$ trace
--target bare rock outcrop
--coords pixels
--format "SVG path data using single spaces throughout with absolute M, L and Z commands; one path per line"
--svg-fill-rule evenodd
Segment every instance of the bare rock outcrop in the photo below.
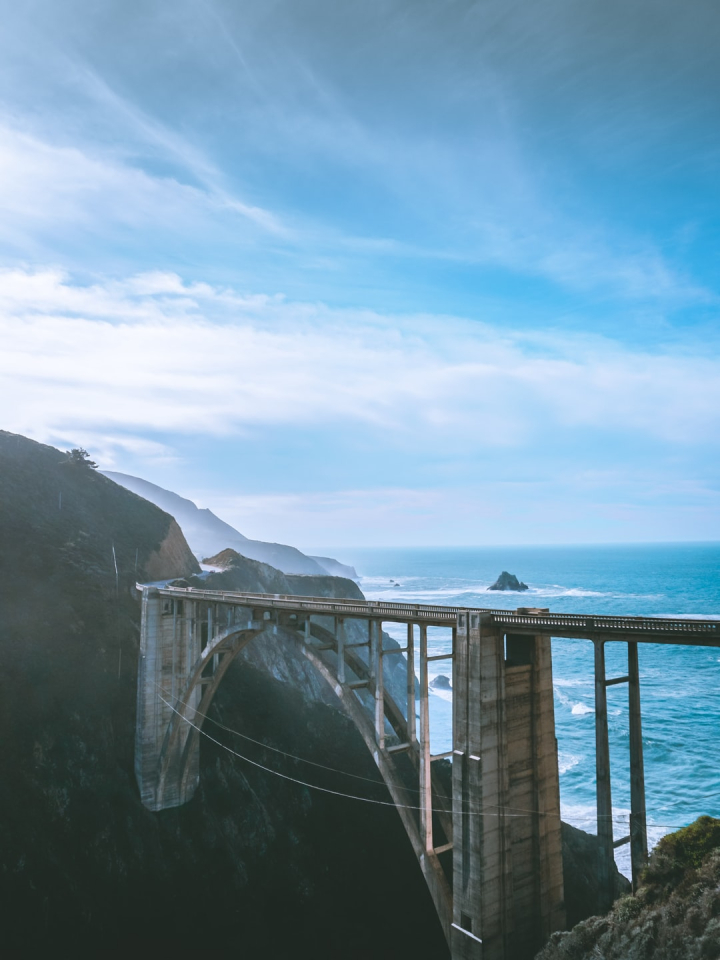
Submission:
M 172 517 L 167 534 L 157 550 L 153 551 L 147 558 L 145 562 L 145 570 L 147 577 L 151 580 L 160 580 L 172 578 L 192 576 L 200 571 L 199 564 L 191 551 L 179 526 Z
M 517 576 L 506 571 L 502 572 L 495 582 L 486 589 L 493 591 L 525 591 L 529 589 L 528 585 L 518 580 Z

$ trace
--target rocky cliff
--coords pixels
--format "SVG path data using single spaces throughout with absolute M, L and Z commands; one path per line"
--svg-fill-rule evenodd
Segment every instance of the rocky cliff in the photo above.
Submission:
M 293 574 L 302 574 L 354 576 L 354 570 L 330 558 L 309 557 L 293 546 L 249 539 L 229 524 L 219 518 L 211 510 L 198 508 L 194 502 L 143 479 L 117 472 L 105 471 L 104 475 L 161 508 L 176 519 L 193 551 L 200 558 L 213 554 L 225 548 L 233 548 L 246 557 L 268 564 L 286 573 Z
M 0 433 L 0 902 L 3 906 L 2 949 L 7 956 L 34 956 L 62 950 L 88 957 L 147 948 L 182 956 L 211 949 L 218 956 L 347 958 L 376 957 L 442 958 L 447 953 L 429 896 L 396 812 L 390 808 L 329 795 L 274 776 L 204 739 L 201 756 L 201 785 L 191 804 L 155 815 L 141 807 L 133 775 L 134 722 L 139 619 L 135 580 L 195 574 L 197 567 L 168 515 L 87 467 L 68 464 L 62 452 L 7 433 Z M 390 799 L 358 734 L 338 711 L 308 695 L 301 683 L 285 683 L 247 659 L 231 667 L 213 704 L 212 718 L 239 734 L 214 726 L 212 736 L 238 754 L 295 779 L 375 799 Z M 366 783 L 292 759 L 299 757 L 368 778 Z M 313 579 L 312 592 L 332 587 Z M 244 588 L 258 589 L 258 578 Z

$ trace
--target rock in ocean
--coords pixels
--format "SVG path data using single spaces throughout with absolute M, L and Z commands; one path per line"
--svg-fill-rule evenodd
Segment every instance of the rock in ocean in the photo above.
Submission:
M 528 585 L 520 581 L 514 574 L 503 571 L 494 584 L 487 588 L 488 590 L 509 591 L 524 591 L 528 589 Z

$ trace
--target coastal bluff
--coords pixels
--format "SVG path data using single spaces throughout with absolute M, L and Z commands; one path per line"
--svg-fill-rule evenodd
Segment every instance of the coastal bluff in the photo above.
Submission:
M 260 769 L 252 763 L 331 790 L 349 793 L 347 777 L 293 758 L 365 776 L 369 800 L 390 802 L 370 755 L 346 717 L 319 697 L 292 656 L 251 654 L 231 666 L 211 710 L 214 740 L 204 743 L 201 786 L 191 804 L 153 815 L 142 806 L 133 772 L 140 611 L 135 586 L 137 579 L 193 578 L 200 570 L 169 515 L 89 467 L 68 465 L 65 452 L 3 431 L 0 438 L 0 712 L 3 734 L 3 775 L 0 779 L 0 895 L 4 906 L 3 945 L 9 955 L 42 955 L 62 946 L 85 957 L 137 948 L 138 942 L 183 954 L 207 949 L 210 917 L 213 947 L 221 956 L 236 951 L 239 942 L 250 956 L 289 956 L 298 951 L 319 958 L 376 956 L 380 936 L 387 956 L 444 957 L 446 946 L 424 882 L 395 811 L 377 802 L 361 803 L 313 790 Z M 285 574 L 249 560 L 234 583 L 258 590 Z M 318 574 L 296 584 L 332 596 L 358 590 L 354 583 Z M 411 924 L 397 924 L 398 915 L 414 917 Z M 246 762 L 226 751 L 223 745 L 248 758 Z
M 210 588 L 361 599 L 354 581 L 320 575 L 290 575 L 236 553 L 227 568 L 200 580 L 199 567 L 169 515 L 86 466 L 69 464 L 63 452 L 12 434 L 0 433 L 0 696 L 5 751 L 0 789 L 0 891 L 5 909 L 3 941 L 9 953 L 48 953 L 59 942 L 82 955 L 101 955 L 108 945 L 130 952 L 139 942 L 181 953 L 207 948 L 208 917 L 213 917 L 213 947 L 222 954 L 243 945 L 250 955 L 283 957 L 301 951 L 318 958 L 400 957 L 443 958 L 448 950 L 415 858 L 371 757 L 351 723 L 326 698 L 291 648 L 253 642 L 229 669 L 209 714 L 213 740 L 203 743 L 201 785 L 191 803 L 153 815 L 140 804 L 133 768 L 139 629 L 136 580 L 176 579 Z M 362 779 L 367 804 L 334 795 L 353 792 L 342 770 Z M 565 890 L 580 888 L 575 865 L 565 856 Z M 311 782 L 333 793 L 321 793 L 304 784 Z M 592 899 L 592 871 L 585 872 Z

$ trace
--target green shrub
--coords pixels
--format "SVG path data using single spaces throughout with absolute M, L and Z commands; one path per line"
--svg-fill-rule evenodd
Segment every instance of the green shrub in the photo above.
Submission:
M 664 884 L 679 878 L 688 870 L 697 870 L 710 852 L 720 846 L 720 820 L 707 816 L 701 816 L 692 824 L 661 839 L 653 852 L 642 879 L 644 884 Z

